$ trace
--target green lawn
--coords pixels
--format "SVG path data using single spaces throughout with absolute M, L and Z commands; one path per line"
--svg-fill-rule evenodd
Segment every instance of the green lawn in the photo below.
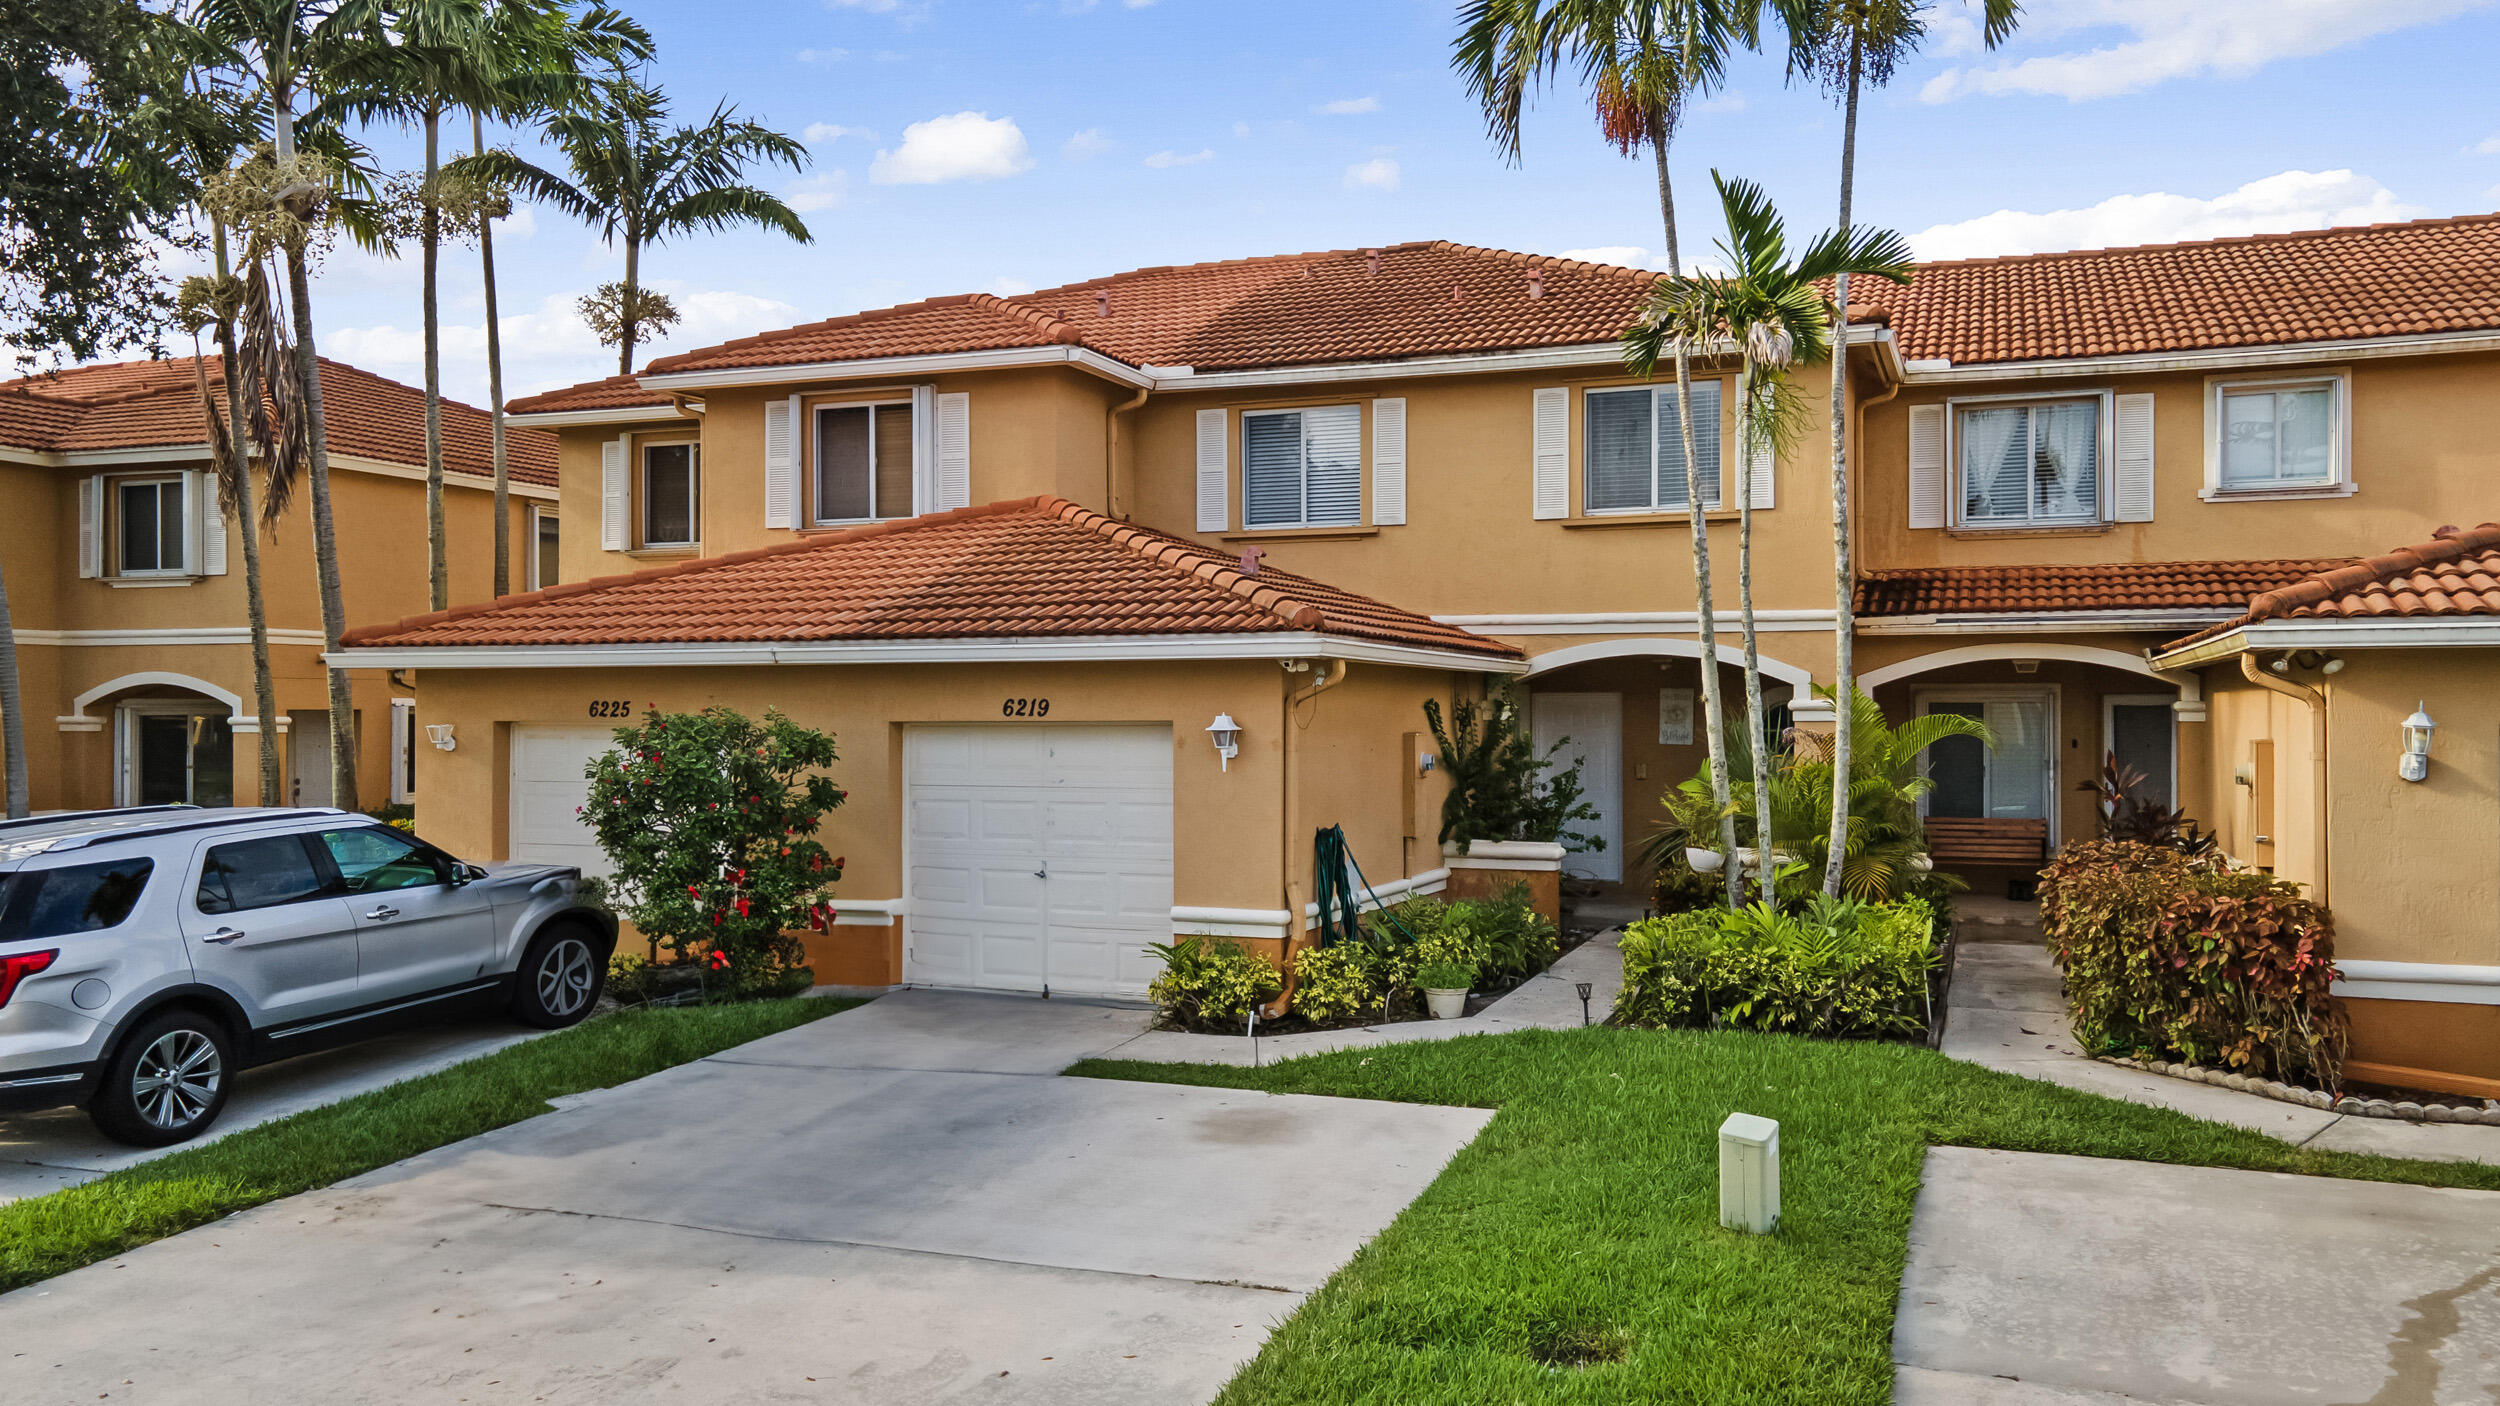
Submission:
M 859 1001 L 802 998 L 744 1004 L 621 1011 L 424 1076 L 174 1152 L 82 1185 L 0 1206 L 0 1290 L 14 1289 L 271 1200 L 318 1188 L 433 1148 L 546 1112 L 549 1098 L 618 1084 L 847 1009 Z
M 1891 1393 L 1890 1331 L 1924 1148 L 1950 1144 L 2498 1189 L 2500 1168 L 2304 1151 L 2259 1134 L 2005 1075 L 1916 1048 L 1727 1032 L 1652 1032 L 1604 1028 L 1465 1038 L 1316 1056 L 1258 1069 L 1088 1060 L 1071 1074 L 1499 1109 L 1498 1114 L 1419 1199 L 1290 1318 L 1218 1399 L 1218 1406 L 1461 1403 L 1884 1403 Z M 1738 1109 L 1782 1122 L 1784 1224 L 1771 1238 L 1732 1234 L 1716 1226 L 1716 1127 Z

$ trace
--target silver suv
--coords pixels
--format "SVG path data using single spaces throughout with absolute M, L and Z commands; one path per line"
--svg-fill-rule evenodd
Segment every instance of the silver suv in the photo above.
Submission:
M 367 816 L 331 809 L 217 810 L 164 806 L 62 814 L 0 823 L 0 1111 L 79 1103 L 105 1135 L 139 1146 L 165 1145 L 197 1136 L 219 1116 L 238 1068 L 370 1035 L 384 1024 L 472 1003 L 499 1003 L 525 1024 L 552 1029 L 582 1020 L 601 994 L 617 921 L 584 897 L 579 869 L 546 865 L 472 866 Z

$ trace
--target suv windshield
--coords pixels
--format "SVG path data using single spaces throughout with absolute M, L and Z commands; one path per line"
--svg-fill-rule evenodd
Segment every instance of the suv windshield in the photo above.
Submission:
M 57 937 L 113 928 L 127 919 L 141 897 L 154 863 L 140 856 L 99 862 L 14 872 L 0 877 L 0 942 Z

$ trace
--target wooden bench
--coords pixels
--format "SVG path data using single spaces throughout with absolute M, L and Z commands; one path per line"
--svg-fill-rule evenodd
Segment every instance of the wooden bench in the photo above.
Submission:
M 2048 828 L 2046 820 L 1930 817 L 1924 821 L 1930 856 L 1938 864 L 2038 866 L 2047 860 Z

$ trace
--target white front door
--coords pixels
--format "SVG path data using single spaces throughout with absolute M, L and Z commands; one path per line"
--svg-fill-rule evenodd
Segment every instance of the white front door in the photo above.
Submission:
M 1596 820 L 1574 823 L 1571 830 L 1603 839 L 1603 850 L 1573 851 L 1566 860 L 1566 870 L 1607 882 L 1619 882 L 1622 872 L 1622 697 L 1616 693 L 1539 693 L 1532 696 L 1532 741 L 1539 759 L 1545 759 L 1557 743 L 1565 744 L 1550 755 L 1554 766 L 1539 775 L 1545 782 L 1577 761 L 1584 798 L 1598 813 Z
M 578 866 L 586 876 L 603 877 L 609 872 L 607 860 L 580 811 L 588 796 L 587 766 L 591 759 L 615 746 L 612 730 L 517 725 L 512 729 L 509 782 L 509 858 L 513 861 Z
M 290 751 L 292 759 L 291 804 L 302 806 L 328 806 L 332 797 L 329 718 L 327 711 L 289 713 Z
M 907 733 L 905 753 L 906 981 L 913 984 L 1105 995 L 1142 995 L 1158 967 L 1146 944 L 1169 941 L 1172 898 L 1172 739 L 1168 726 L 1055 726 L 919 727 Z

